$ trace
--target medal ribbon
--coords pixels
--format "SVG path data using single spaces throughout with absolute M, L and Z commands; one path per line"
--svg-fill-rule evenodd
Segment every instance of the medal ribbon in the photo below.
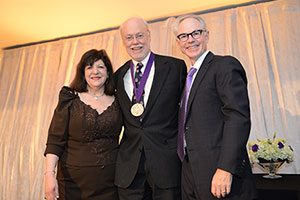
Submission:
M 146 84 L 146 82 L 149 76 L 150 72 L 152 66 L 154 61 L 154 57 L 155 57 L 153 53 L 151 51 L 150 56 L 147 62 L 146 67 L 143 74 L 138 88 L 136 88 L 136 86 L 134 78 L 134 65 L 132 61 L 130 63 L 131 76 L 133 84 L 134 90 L 134 94 L 136 98 L 136 101 L 138 104 L 141 100 L 142 95 Z

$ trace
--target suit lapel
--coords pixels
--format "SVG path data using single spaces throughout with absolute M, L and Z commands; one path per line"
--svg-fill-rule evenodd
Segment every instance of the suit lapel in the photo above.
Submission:
M 151 88 L 147 104 L 145 109 L 144 118 L 146 117 L 150 110 L 151 110 L 157 99 L 165 81 L 167 77 L 170 67 L 167 63 L 167 60 L 166 60 L 158 55 L 155 55 L 155 61 L 154 59 L 155 65 L 155 72 Z
M 202 81 L 209 66 L 209 65 L 213 58 L 214 54 L 210 52 L 209 52 L 203 62 L 194 80 L 190 93 L 188 101 L 187 109 L 187 113 L 188 115 L 191 105 L 191 104 L 194 98 L 197 91 L 197 89 Z
M 119 101 L 120 104 L 122 104 L 122 107 L 129 108 L 130 110 L 131 106 L 131 101 L 128 96 L 125 89 L 124 84 L 124 80 L 123 82 L 124 77 L 130 66 L 129 63 L 131 62 L 127 62 L 125 65 L 125 66 L 122 70 L 119 75 L 118 82 L 118 86 L 116 87 L 120 90 L 116 91 L 119 93 L 120 99 L 124 100 L 123 101 Z

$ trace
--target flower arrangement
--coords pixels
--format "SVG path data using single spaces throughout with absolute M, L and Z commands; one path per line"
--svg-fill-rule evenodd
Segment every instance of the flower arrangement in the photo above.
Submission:
M 265 138 L 267 139 L 257 139 L 256 141 L 252 141 L 248 143 L 249 149 L 249 151 L 248 151 L 250 159 L 252 163 L 283 162 L 288 162 L 286 163 L 292 162 L 294 157 L 293 150 L 291 146 L 287 144 L 285 140 L 281 138 L 276 138 L 276 134 L 275 132 L 272 139 Z

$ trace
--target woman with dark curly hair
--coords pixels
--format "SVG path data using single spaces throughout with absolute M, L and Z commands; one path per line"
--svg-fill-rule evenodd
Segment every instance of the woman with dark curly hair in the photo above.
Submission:
M 118 199 L 116 189 L 114 185 L 115 165 L 118 148 L 118 139 L 122 124 L 122 118 L 118 104 L 114 96 L 113 78 L 112 80 L 113 69 L 111 62 L 105 50 L 97 50 L 93 49 L 86 52 L 82 57 L 77 67 L 76 75 L 69 88 L 65 86 L 60 91 L 58 104 L 55 110 L 49 130 L 45 153 L 46 160 L 45 181 L 45 199 L 49 200 L 58 199 L 68 199 L 72 200 L 89 199 L 113 200 Z M 57 176 L 55 171 L 57 166 Z

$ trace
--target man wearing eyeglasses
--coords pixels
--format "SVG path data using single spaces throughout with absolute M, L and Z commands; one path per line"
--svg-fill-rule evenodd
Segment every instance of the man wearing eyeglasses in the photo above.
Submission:
M 247 88 L 247 81 L 245 72 L 241 64 L 236 58 L 229 56 L 218 56 L 207 50 L 207 46 L 209 38 L 209 32 L 203 19 L 196 15 L 186 15 L 176 18 L 174 33 L 177 35 L 177 43 L 181 50 L 190 60 L 192 66 L 189 71 L 181 104 L 179 118 L 178 149 L 178 154 L 182 162 L 182 199 L 187 200 L 211 200 L 219 198 L 234 200 L 249 200 L 256 198 L 256 193 L 250 165 L 246 149 L 246 145 L 250 130 L 250 112 Z
M 181 163 L 177 155 L 178 114 L 180 99 L 184 86 L 186 74 L 186 66 L 183 60 L 156 54 L 151 51 L 150 44 L 151 38 L 150 31 L 146 22 L 140 18 L 135 17 L 127 20 L 120 26 L 120 31 L 124 46 L 131 59 L 118 69 L 115 74 L 116 86 L 116 95 L 122 111 L 124 119 L 124 133 L 120 145 L 116 168 L 115 184 L 118 186 L 118 191 L 120 200 L 177 200 L 181 199 L 180 190 L 180 185 Z

